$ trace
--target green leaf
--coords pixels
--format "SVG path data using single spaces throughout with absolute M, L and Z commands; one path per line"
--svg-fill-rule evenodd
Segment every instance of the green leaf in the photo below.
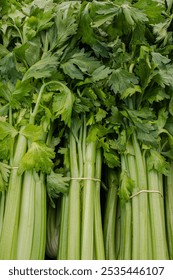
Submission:
M 157 171 L 162 174 L 167 175 L 169 174 L 169 164 L 166 160 L 164 156 L 163 156 L 157 151 L 153 149 L 151 151 L 150 149 L 150 153 L 148 162 L 148 166 L 149 170 L 152 170 L 153 169 Z
M 152 23 L 156 23 L 160 22 L 163 18 L 162 13 L 164 9 L 164 4 L 159 4 L 157 0 L 148 0 L 142 1 L 144 0 L 138 0 L 133 6 L 141 10 L 145 13 L 148 18 L 151 24 Z
M 76 79 L 83 80 L 85 74 L 88 75 L 92 75 L 95 70 L 102 65 L 101 64 L 95 57 L 90 56 L 90 54 L 84 52 L 84 49 L 80 50 L 76 49 L 71 53 L 69 58 L 67 57 L 65 62 L 62 62 L 61 67 L 63 70 L 65 74 L 69 75 L 72 79 Z
M 112 71 L 109 67 L 106 67 L 103 65 L 99 67 L 93 71 L 92 76 L 92 80 L 95 82 L 102 80 L 107 78 Z
M 0 44 L 0 59 L 1 59 L 7 55 L 8 55 L 9 51 L 7 49 L 4 45 Z
M 61 116 L 61 119 L 69 126 L 70 126 L 72 110 L 74 101 L 74 97 L 72 93 L 69 88 L 64 85 L 61 85 L 56 87 L 56 90 L 59 90 L 59 92 L 57 92 L 53 99 L 53 113 L 54 113 L 56 117 Z
M 165 126 L 168 118 L 168 110 L 167 112 L 166 108 L 161 108 L 158 113 L 158 116 L 157 125 L 160 132 Z
M 37 13 L 38 11 L 37 7 L 38 8 L 41 10 L 46 10 L 44 11 L 52 10 L 53 6 L 54 5 L 53 0 L 34 0 L 29 2 L 31 2 L 31 7 L 32 9 L 36 9 Z
M 142 93 L 141 87 L 138 85 L 132 85 L 131 87 L 126 89 L 121 95 L 121 98 L 124 99 L 128 97 L 130 97 L 136 93 L 139 92 L 137 93 Z
M 62 9 L 58 10 L 57 9 L 55 21 L 57 35 L 56 35 L 57 37 L 55 45 L 58 47 L 60 47 L 64 45 L 70 37 L 72 37 L 75 33 L 76 35 L 78 25 L 77 24 L 76 17 L 74 13 L 74 9 L 70 6 L 65 11 L 61 10 Z
M 50 28 L 50 27 L 55 23 L 51 22 L 51 18 L 52 19 L 54 15 L 52 11 L 42 11 L 44 12 L 39 12 L 37 15 L 38 24 L 37 27 L 37 32 Z
M 138 24 L 134 27 L 134 28 L 131 39 L 130 44 L 133 45 L 147 45 L 148 43 L 146 37 L 146 25 L 141 23 L 140 23 Z
M 142 128 L 140 125 L 140 129 L 137 130 L 137 137 L 139 141 L 140 139 L 141 143 L 142 143 L 155 148 L 158 148 L 159 143 L 158 132 L 154 126 L 147 126 L 146 124 L 142 125 L 146 128 Z M 148 132 L 147 130 L 148 127 Z
M 165 86 L 173 86 L 173 77 L 172 73 L 173 69 L 173 65 L 168 65 L 167 67 L 162 69 L 160 68 L 156 74 L 154 78 L 154 79 L 161 87 L 165 88 Z
M 126 136 L 127 132 L 124 130 L 122 130 L 122 131 L 118 133 L 118 138 L 113 140 L 111 140 L 109 141 L 111 149 L 119 151 L 120 153 L 123 152 L 124 154 L 127 144 L 127 134 Z
M 3 160 L 9 160 L 11 155 L 11 152 L 13 148 L 14 143 L 14 139 L 12 138 L 10 137 L 12 136 L 8 136 L 6 137 L 2 140 L 0 140 L 0 159 Z
M 165 64 L 168 64 L 171 60 L 167 57 L 164 56 L 159 53 L 155 52 L 151 52 L 152 58 L 153 61 L 156 66 L 157 67 L 161 67 Z
M 100 122 L 101 121 L 106 117 L 107 113 L 106 111 L 101 108 L 99 108 L 98 111 L 95 116 L 96 122 Z
M 164 46 L 165 44 L 166 46 L 169 37 L 169 33 L 168 30 L 172 22 L 172 14 L 171 16 L 167 18 L 167 19 L 162 22 L 156 23 L 158 24 L 153 24 L 153 32 L 156 36 L 156 42 L 162 42 Z
M 121 68 L 120 68 L 113 71 L 111 76 L 110 77 L 109 82 L 108 82 L 115 94 L 116 93 L 122 93 L 130 87 L 133 87 L 133 85 L 138 83 L 138 79 L 133 73 L 129 73 L 129 72 Z
M 105 151 L 104 151 L 103 155 L 104 157 L 104 161 L 107 165 L 109 168 L 113 168 L 119 166 L 120 166 L 120 161 L 118 156 L 115 151 L 114 151 L 111 149 L 109 149 L 109 152 Z
M 0 192 L 5 191 L 7 187 L 8 183 L 9 176 L 10 174 L 10 166 L 2 162 L 0 162 Z
M 133 190 L 135 187 L 135 183 L 128 175 L 126 170 L 125 170 L 121 172 L 120 179 L 120 187 L 118 193 L 119 196 L 122 203 L 123 204 L 127 202 L 130 198 L 130 197 L 132 194 Z
M 38 141 L 43 139 L 43 130 L 41 126 L 39 126 L 31 124 L 27 124 L 25 127 L 20 130 L 20 134 L 24 135 L 24 136 L 32 142 Z
M 168 11 L 169 13 L 173 4 L 173 0 L 166 0 L 167 8 L 169 9 L 167 9 Z
M 13 138 L 18 134 L 18 132 L 10 123 L 3 121 L 0 120 L 0 140 L 2 140 L 7 136 L 9 136 Z
M 155 87 L 150 87 L 146 90 L 145 95 L 145 100 L 151 103 L 152 104 L 154 102 L 159 102 L 163 100 L 170 99 L 170 97 L 166 92 L 165 88 L 163 88 L 160 86 L 153 86 Z
M 67 193 L 69 189 L 70 178 L 68 177 L 64 177 L 63 174 L 59 173 L 56 173 L 52 171 L 51 172 L 47 177 L 47 191 L 52 204 L 52 206 L 56 207 L 55 206 L 55 204 L 53 200 L 54 199 L 58 198 L 60 194 L 65 193 Z
M 19 9 L 19 5 L 18 8 L 14 5 L 12 3 L 11 7 L 11 11 L 8 13 L 8 17 L 14 22 L 16 26 L 20 26 L 22 22 L 24 17 L 25 17 L 24 13 Z
M 14 90 L 11 93 L 10 102 L 10 106 L 13 108 L 20 109 L 22 104 L 24 105 L 29 104 L 30 100 L 31 92 L 33 88 L 32 84 L 28 81 L 22 81 L 18 80 L 16 83 Z
M 148 19 L 145 13 L 144 14 L 141 10 L 131 6 L 127 4 L 123 4 L 121 7 L 126 21 L 127 21 L 128 24 L 133 26 L 136 22 L 136 24 L 140 23 L 144 23 L 148 21 Z
M 88 4 L 84 6 L 84 8 L 81 13 L 79 27 L 79 35 L 81 35 L 82 39 L 82 43 L 85 43 L 91 46 L 93 46 L 97 41 L 97 36 L 95 34 L 93 29 L 91 25 L 92 21 L 92 20 L 89 10 L 90 12 L 90 9 L 91 3 L 86 3 Z
M 40 78 L 46 78 L 50 77 L 52 73 L 56 70 L 57 64 L 58 66 L 57 57 L 54 55 L 52 55 L 48 53 L 37 62 L 28 69 L 23 78 L 23 82 L 24 81 L 31 78 L 39 79 Z
M 14 49 L 14 53 L 16 57 L 19 61 L 25 61 L 26 57 L 26 52 L 29 47 L 29 43 L 28 42 L 23 44 L 18 44 Z M 36 53 L 37 51 L 37 49 L 39 48 L 35 48 Z M 30 57 L 31 60 L 34 58 Z
M 8 86 L 8 83 L 4 83 L 0 82 L 0 97 L 3 97 L 4 100 L 9 102 L 10 100 L 11 95 L 11 91 Z
M 116 15 L 118 15 L 119 11 L 120 11 L 120 7 L 114 3 L 113 3 L 109 1 L 104 1 L 103 3 L 99 1 L 96 1 L 92 2 L 93 9 L 95 13 L 94 14 L 92 25 L 92 27 L 97 28 L 104 24 L 108 22 L 111 22 Z
M 34 169 L 38 172 L 38 171 L 42 171 L 44 173 L 48 174 L 50 173 L 53 166 L 52 158 L 53 160 L 55 156 L 55 154 L 52 148 L 49 147 L 44 143 L 40 141 L 36 141 L 38 142 L 32 142 L 30 147 L 24 156 L 19 164 L 18 174 L 22 174 L 25 170 L 29 170 Z
M 155 74 L 153 71 L 153 70 L 148 63 L 146 58 L 141 58 L 143 59 L 140 59 L 138 64 L 136 65 L 135 70 L 136 75 L 139 77 L 140 81 L 140 82 L 142 89 L 146 89 L 148 85 L 149 85 L 152 80 L 152 79 Z
M 16 67 L 16 63 L 15 58 L 13 53 L 10 53 L 5 56 L 5 57 L 0 60 L 0 77 L 5 81 L 9 81 L 9 80 L 13 83 L 15 83 L 18 78 L 20 78 L 20 74 L 18 72 Z

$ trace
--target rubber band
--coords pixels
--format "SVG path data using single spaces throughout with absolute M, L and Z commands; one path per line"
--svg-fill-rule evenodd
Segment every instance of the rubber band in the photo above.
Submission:
M 101 182 L 101 180 L 96 178 L 89 178 L 85 177 L 87 178 L 83 177 L 79 178 L 77 177 L 73 177 L 69 179 L 74 180 L 90 180 L 94 181 Z
M 108 189 L 101 179 L 95 178 L 81 177 L 82 178 L 75 177 L 69 178 L 72 180 L 90 180 L 98 182 L 100 182 L 102 187 L 106 190 Z
M 142 190 L 138 192 L 137 192 L 130 196 L 130 198 L 132 198 L 140 194 L 141 193 L 156 193 L 160 194 L 163 198 L 163 194 L 159 191 L 155 190 Z

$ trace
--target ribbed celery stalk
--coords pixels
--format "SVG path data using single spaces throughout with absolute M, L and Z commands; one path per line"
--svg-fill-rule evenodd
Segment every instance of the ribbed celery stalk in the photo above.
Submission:
M 150 214 L 149 216 L 151 225 L 152 249 L 152 259 L 155 260 L 167 260 L 168 258 L 168 250 L 166 238 L 166 234 L 165 219 L 164 215 L 165 211 L 164 212 L 163 193 L 163 187 L 162 182 L 159 182 L 160 180 L 162 181 L 162 177 L 160 177 L 157 171 L 153 169 L 151 170 L 147 170 L 148 184 L 148 190 L 155 191 L 157 192 L 149 193 L 149 204 Z M 159 192 L 161 193 L 156 193 Z
M 0 237 L 1 239 L 1 235 L 3 223 L 4 216 L 5 202 L 5 191 L 1 192 L 0 193 Z
M 107 185 L 108 189 L 107 193 L 105 209 L 104 218 L 104 234 L 105 254 L 105 258 L 108 260 L 115 260 L 116 258 L 116 247 L 117 245 L 115 241 L 116 241 L 116 231 L 115 231 L 117 215 L 117 202 L 118 196 L 117 198 L 118 180 L 117 176 L 118 178 L 117 172 L 113 169 L 109 169 L 107 173 Z
M 34 171 L 33 170 L 33 174 L 35 181 L 35 187 L 34 208 L 35 215 L 34 220 L 34 229 L 31 254 L 30 260 L 44 260 L 45 256 L 46 236 L 46 215 L 47 211 L 46 200 L 46 189 L 45 180 L 45 176 L 42 172 L 40 175 Z
M 133 195 L 139 191 L 137 183 L 137 166 L 136 168 L 137 163 L 135 159 L 134 150 L 131 140 L 128 143 L 128 156 L 127 161 L 128 159 L 129 173 L 130 177 L 134 182 L 134 188 L 132 194 L 131 202 L 132 204 L 132 255 L 132 259 L 136 259 L 138 258 L 139 242 L 139 237 L 140 233 L 139 226 L 139 217 L 138 213 L 139 205 L 139 197 L 138 195 L 134 196 Z
M 139 246 L 135 256 L 134 254 L 134 259 L 138 259 L 139 260 L 143 259 L 144 260 L 148 259 L 148 225 L 149 221 L 148 216 L 148 194 L 144 192 L 139 194 L 139 208 L 137 214 L 140 216 L 137 218 L 139 222 L 139 237 L 138 235 L 139 241 Z M 143 158 L 141 148 L 139 144 L 135 133 L 133 133 L 132 141 L 134 149 L 134 153 L 136 162 L 137 178 L 137 186 L 139 190 L 139 191 L 146 190 L 147 190 L 147 178 L 145 165 L 143 161 Z M 133 236 L 133 238 L 138 238 L 134 236 Z
M 121 233 L 120 228 L 121 220 L 120 215 L 120 211 L 121 205 L 119 197 L 118 196 L 117 203 L 117 212 L 115 224 L 115 242 L 116 246 L 115 247 L 116 258 L 117 260 L 119 255 L 120 249 Z
M 95 192 L 95 200 L 94 205 L 95 209 L 94 226 L 94 230 L 95 236 L 94 240 L 95 246 L 94 245 L 95 251 L 95 256 L 97 260 L 104 260 L 105 258 L 105 251 L 104 244 L 103 231 L 102 218 L 101 211 L 100 192 L 101 181 L 96 181 Z M 96 165 L 95 178 L 99 180 L 101 180 L 102 161 L 102 157 L 101 150 L 99 149 L 97 149 L 96 154 Z
M 60 228 L 58 244 L 58 248 L 57 259 L 60 260 L 67 260 L 67 246 L 68 228 L 68 214 L 69 198 L 68 194 L 63 194 L 61 201 L 61 211 L 60 224 Z
M 84 178 L 88 178 L 83 182 L 82 201 L 82 222 L 81 243 L 81 259 L 84 260 L 93 260 L 94 258 L 94 208 L 95 186 L 95 181 L 91 179 L 96 177 L 95 176 L 95 171 L 96 149 L 96 143 L 94 142 L 87 143 L 85 158 L 84 167 Z
M 169 257 L 172 261 L 173 259 L 173 163 L 171 160 L 171 164 L 169 174 L 165 179 L 165 202 L 166 220 L 166 226 L 167 236 L 169 255 Z
M 120 201 L 120 220 L 121 218 L 120 225 L 120 231 L 121 235 L 120 240 L 120 249 L 118 259 L 123 260 L 123 259 L 127 259 L 127 260 L 131 259 L 132 244 L 131 239 L 132 241 L 132 217 L 131 200 L 128 201 L 124 203 Z M 128 155 L 121 155 L 121 161 L 122 177 L 124 172 L 125 172 L 130 179 L 129 168 L 127 159 Z
M 68 228 L 68 238 L 67 242 L 68 246 L 67 255 L 67 259 L 78 260 L 80 259 L 80 234 L 81 222 L 80 224 L 81 216 L 80 218 L 81 212 L 80 202 L 81 190 L 80 181 L 78 180 L 72 179 L 70 184 L 69 191 L 69 207 Z M 78 157 L 76 141 L 74 136 L 75 130 L 73 133 L 71 130 L 70 135 L 70 173 L 72 178 L 79 178 L 79 174 Z
M 22 186 L 21 200 L 20 213 L 18 231 L 17 253 L 17 259 L 20 260 L 26 260 L 30 259 L 31 250 L 32 246 L 32 242 L 34 230 L 34 200 L 35 182 L 33 176 L 32 171 L 26 171 L 24 175 L 24 178 Z
M 11 159 L 11 162 L 12 168 L 9 180 L 8 191 L 6 196 L 6 200 L 4 218 L 1 237 L 0 244 L 0 259 L 10 260 L 11 259 L 16 259 L 17 255 L 16 254 L 17 245 L 18 231 L 18 226 L 20 206 L 21 188 L 22 180 L 22 176 L 18 174 L 18 166 L 22 158 L 26 151 L 27 144 L 27 140 L 26 139 L 23 135 L 19 134 L 17 140 L 13 159 Z

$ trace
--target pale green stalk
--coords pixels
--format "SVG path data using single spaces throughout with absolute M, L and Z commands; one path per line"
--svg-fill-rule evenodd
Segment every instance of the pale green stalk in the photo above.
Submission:
M 20 206 L 21 187 L 22 181 L 22 176 L 18 174 L 18 166 L 22 158 L 26 151 L 27 143 L 27 141 L 25 137 L 20 134 L 19 134 L 16 145 L 13 159 L 11 159 L 12 168 L 9 180 L 8 191 L 7 190 L 5 209 L 4 218 L 1 237 L 0 244 L 0 258 L 1 260 L 5 260 L 16 259 L 17 255 L 16 255 L 18 232 L 18 226 Z
M 138 213 L 139 205 L 139 197 L 138 195 L 131 198 L 132 208 L 132 259 L 138 259 L 139 253 L 139 245 L 140 247 L 139 240 L 140 231 L 139 226 L 139 217 Z M 132 144 L 130 140 L 128 143 L 128 155 L 127 157 L 129 169 L 129 173 L 130 177 L 134 182 L 134 188 L 132 194 L 132 195 L 138 192 L 139 191 L 137 181 L 137 166 L 136 168 L 137 163 L 135 159 L 134 150 L 134 149 Z
M 34 202 L 35 182 L 33 176 L 32 171 L 26 171 L 24 175 L 24 178 L 22 186 L 21 203 L 20 211 L 20 215 L 18 229 L 17 253 L 17 259 L 20 260 L 29 260 L 30 258 L 32 243 L 34 227 L 34 214 L 35 216 L 34 209 Z
M 81 209 L 80 204 L 80 195 L 81 188 L 79 180 L 72 179 L 70 184 L 69 193 L 69 204 L 68 231 L 68 242 L 67 259 L 72 260 L 79 260 L 80 258 L 80 226 L 81 228 L 80 221 L 80 213 Z M 78 163 L 77 152 L 76 141 L 74 136 L 72 132 L 70 132 L 70 173 L 72 178 L 79 178 L 79 172 Z
M 132 243 L 132 215 L 131 202 L 130 200 L 124 203 L 120 201 L 120 220 L 121 218 L 120 225 L 120 235 L 121 233 L 120 242 L 120 249 L 118 258 L 121 260 L 125 259 L 127 260 L 131 259 Z M 121 155 L 121 164 L 122 172 L 125 171 L 127 172 L 128 176 L 130 175 L 129 172 L 129 168 L 127 159 L 128 155 Z
M 148 258 L 148 222 L 149 224 L 148 215 L 148 194 L 146 193 L 140 193 L 139 196 L 139 207 L 138 212 L 139 218 L 138 216 L 139 226 L 139 244 L 138 251 L 136 256 L 133 257 L 136 259 L 143 260 L 147 260 Z M 133 133 L 132 141 L 134 149 L 134 153 L 136 162 L 137 174 L 137 186 L 139 190 L 139 191 L 148 189 L 147 188 L 147 180 L 146 171 L 140 146 L 136 137 L 136 133 Z M 135 236 L 135 234 L 133 238 L 137 238 Z
M 102 219 L 101 210 L 100 191 L 100 187 L 101 183 L 100 181 L 96 181 L 95 190 L 95 200 L 94 204 L 95 210 L 94 224 L 95 242 L 95 256 L 97 260 L 104 260 L 105 258 L 104 240 L 103 235 L 103 230 Z M 95 175 L 96 179 L 101 180 L 102 161 L 102 157 L 101 150 L 99 149 L 97 149 L 96 154 L 96 170 Z
M 117 202 L 118 198 L 117 194 L 118 184 L 118 178 L 117 180 L 118 175 L 116 171 L 113 169 L 109 169 L 107 173 L 106 172 L 107 178 L 107 188 L 108 186 L 106 201 L 104 219 L 104 237 L 105 251 L 105 255 L 107 260 L 115 260 L 116 258 L 116 251 L 117 245 L 116 241 L 117 239 L 116 234 L 116 230 L 117 208 Z
M 115 242 L 116 246 L 115 247 L 116 259 L 118 259 L 120 250 L 121 238 L 121 230 L 120 232 L 121 224 L 121 220 L 120 213 L 121 205 L 119 197 L 118 196 L 117 203 L 117 211 L 116 215 L 115 228 Z
M 122 260 L 124 259 L 125 243 L 125 218 L 126 212 L 125 205 L 121 206 L 123 205 L 120 205 L 120 212 L 119 229 L 119 234 L 120 232 L 119 239 L 119 249 L 117 257 L 118 260 Z M 121 202 L 119 203 L 121 204 Z
M 61 201 L 61 213 L 60 228 L 58 244 L 58 248 L 57 259 L 60 260 L 67 260 L 67 246 L 68 228 L 68 218 L 69 196 L 68 194 L 63 194 Z
M 151 227 L 152 249 L 152 259 L 155 260 L 168 260 L 168 251 L 166 237 L 166 230 L 165 223 L 163 197 L 163 187 L 162 182 L 158 182 L 163 179 L 161 178 L 156 170 L 152 169 L 153 170 L 147 170 L 148 180 L 148 190 L 155 191 L 157 191 L 155 192 L 149 193 L 149 203 L 150 215 L 149 215 Z M 161 193 L 157 193 L 158 190 Z
M 46 191 L 45 180 L 45 176 L 42 172 L 39 176 L 35 171 L 33 171 L 33 175 L 35 180 L 35 190 L 34 209 L 35 213 L 34 220 L 34 228 L 32 246 L 30 259 L 33 260 L 44 260 L 45 256 L 46 236 L 46 213 L 47 209 L 46 202 Z
M 93 260 L 94 254 L 94 208 L 95 186 L 95 181 L 91 179 L 96 177 L 95 176 L 95 171 L 96 149 L 96 143 L 94 142 L 90 142 L 88 143 L 87 143 L 85 160 L 84 165 L 84 178 L 89 178 L 85 180 L 84 179 L 83 185 L 84 184 L 83 188 L 82 197 L 82 223 L 81 244 L 81 259 L 84 260 Z
M 149 194 L 148 197 L 148 259 L 151 260 L 152 258 L 152 237 L 151 230 L 150 215 L 149 200 Z M 147 150 L 145 151 L 144 149 L 143 156 L 143 161 L 145 168 L 146 176 L 149 176 L 147 174 L 147 165 L 146 156 Z M 148 177 L 147 178 L 147 188 L 149 188 L 148 183 Z
M 6 195 L 5 191 L 1 192 L 0 193 L 0 237 L 1 239 L 1 235 L 3 223 L 4 216 L 5 202 L 5 195 Z
M 166 226 L 167 238 L 169 253 L 169 257 L 172 261 L 173 259 L 173 163 L 171 160 L 170 170 L 168 175 L 165 179 L 165 203 L 166 221 Z

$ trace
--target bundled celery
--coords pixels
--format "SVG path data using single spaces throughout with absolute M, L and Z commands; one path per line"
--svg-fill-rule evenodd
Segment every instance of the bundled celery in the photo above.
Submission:
M 172 90 L 173 86 L 172 69 L 172 1 L 119 1 L 74 1 L 32 0 L 19 2 L 15 0 L 9 3 L 5 0 L 0 10 L 0 233 L 0 259 L 40 259 L 51 258 L 60 260 L 69 259 L 81 260 L 104 259 L 172 259 L 172 209 L 171 205 L 172 191 L 172 146 L 173 132 L 172 128 L 173 102 Z M 104 180 L 107 190 L 100 189 Z

